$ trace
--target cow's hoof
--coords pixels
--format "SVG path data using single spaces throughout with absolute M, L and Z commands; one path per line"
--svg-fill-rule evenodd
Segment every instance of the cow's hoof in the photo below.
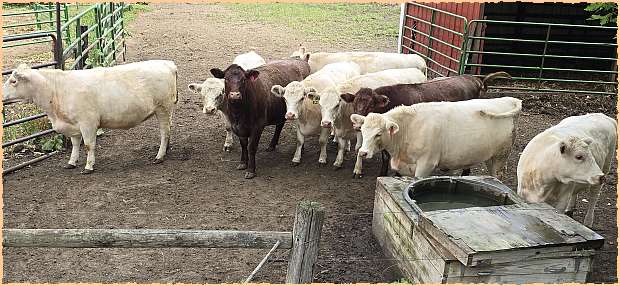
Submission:
M 94 170 L 86 169 L 83 170 L 79 173 L 85 175 L 87 174 L 90 174 L 94 173 Z
M 361 174 L 355 174 L 354 172 L 353 177 L 355 179 L 359 179 L 363 178 L 363 174 L 359 173 Z
M 237 166 L 237 170 L 245 170 L 247 168 L 247 164 L 243 163 L 242 163 Z
M 267 152 L 271 152 L 275 151 L 276 147 L 275 149 L 275 146 L 269 146 L 266 150 Z
M 68 164 L 67 163 L 64 167 L 64 169 L 75 169 L 76 167 L 76 165 Z
M 244 179 L 251 179 L 255 177 L 256 175 L 256 173 L 250 172 L 246 172 L 244 177 L 246 178 Z
M 293 161 L 290 163 L 292 164 L 290 165 L 295 167 L 300 165 L 300 162 L 297 162 Z
M 153 162 L 153 164 L 159 164 L 163 163 L 163 159 L 155 159 Z
M 231 152 L 231 147 L 230 146 L 226 146 L 222 149 L 226 152 Z

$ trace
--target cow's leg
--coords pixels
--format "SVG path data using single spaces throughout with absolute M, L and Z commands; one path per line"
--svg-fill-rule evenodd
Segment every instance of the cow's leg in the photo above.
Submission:
M 430 160 L 423 158 L 422 158 L 416 162 L 414 176 L 417 178 L 422 178 L 430 176 L 437 166 L 436 164 L 435 164 Z
M 246 170 L 245 177 L 246 179 L 250 179 L 255 177 L 256 175 L 256 170 L 255 157 L 260 139 L 261 136 L 263 131 L 263 128 L 258 128 L 252 135 L 251 133 L 248 149 L 249 154 L 248 161 L 248 169 Z
M 350 143 L 350 141 L 340 137 L 337 137 L 338 143 L 338 151 L 336 159 L 333 165 L 335 170 L 340 169 L 342 166 L 344 157 L 344 153 L 348 143 Z
M 225 130 L 226 132 L 224 145 L 223 150 L 226 152 L 230 152 L 232 148 L 231 148 L 233 144 L 234 140 L 233 141 L 233 136 L 231 128 L 231 125 L 227 117 L 225 116 L 224 115 Z
M 327 143 L 329 139 L 329 129 L 325 128 L 321 128 L 320 134 L 319 137 L 320 153 L 319 160 L 318 159 L 319 164 L 323 165 L 327 163 Z
M 162 111 L 162 112 L 155 113 L 160 126 L 160 137 L 161 137 L 159 150 L 156 157 L 155 161 L 152 163 L 157 164 L 162 163 L 163 161 L 169 146 L 172 114 L 171 112 L 166 112 Z
M 97 126 L 81 126 L 80 131 L 84 140 L 84 144 L 86 151 L 87 155 L 87 159 L 85 169 L 80 173 L 85 174 L 89 174 L 94 172 L 95 157 L 96 141 L 96 134 Z
M 76 168 L 79 157 L 80 148 L 81 142 L 81 137 L 82 136 L 78 135 L 76 136 L 72 136 L 70 137 L 72 145 L 72 149 L 70 157 L 68 164 L 63 168 L 67 169 L 72 169 Z
M 596 206 L 597 203 L 600 197 L 600 195 L 602 191 L 603 185 L 599 186 L 594 186 L 590 187 L 587 189 L 588 195 L 588 204 L 585 218 L 584 219 L 584 225 L 590 228 L 594 227 L 593 226 L 594 218 L 594 214 Z
M 390 154 L 386 150 L 382 150 L 381 153 L 381 167 L 379 176 L 387 176 L 389 166 L 390 158 Z
M 293 159 L 292 160 L 292 165 L 295 166 L 299 165 L 300 163 L 302 152 L 302 148 L 305 141 L 304 135 L 301 132 L 301 130 L 298 125 L 296 132 L 297 138 L 297 144 Z
M 277 124 L 275 128 L 274 134 L 271 141 L 269 147 L 265 150 L 269 152 L 276 150 L 275 149 L 275 148 L 278 143 L 280 135 L 284 125 L 284 121 L 283 123 Z M 260 133 L 262 133 L 262 128 L 258 136 L 259 137 L 260 137 Z
M 356 162 L 354 168 L 354 173 L 353 178 L 362 178 L 363 176 L 363 158 L 360 156 L 359 155 L 357 151 L 356 150 Z M 355 149 L 357 150 L 357 148 Z
M 243 170 L 247 169 L 248 161 L 248 137 L 239 137 L 239 140 L 241 148 L 241 156 L 240 163 L 237 167 L 237 170 Z
M 356 155 L 357 153 L 361 147 L 363 142 L 363 140 L 361 132 L 356 132 L 356 142 L 355 149 Z

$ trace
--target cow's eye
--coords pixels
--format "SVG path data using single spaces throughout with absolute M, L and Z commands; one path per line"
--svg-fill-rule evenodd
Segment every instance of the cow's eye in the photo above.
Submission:
M 374 136 L 377 138 L 381 137 L 381 133 L 379 133 Z
M 578 155 L 575 157 L 577 160 L 581 160 L 580 161 L 584 159 L 584 156 L 580 155 Z
M 12 79 L 8 82 L 11 84 L 15 84 L 18 82 L 14 79 Z

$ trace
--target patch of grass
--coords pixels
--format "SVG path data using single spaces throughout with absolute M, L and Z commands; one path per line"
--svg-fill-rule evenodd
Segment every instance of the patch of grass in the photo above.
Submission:
M 271 24 L 282 25 L 302 32 L 310 36 L 329 43 L 348 42 L 352 40 L 361 40 L 380 37 L 385 38 L 394 38 L 398 36 L 399 18 L 400 7 L 396 4 L 350 4 L 346 3 L 334 4 L 294 4 L 284 3 L 262 4 L 240 3 L 236 4 L 225 4 L 224 6 L 238 12 L 242 18 L 248 21 L 254 21 Z

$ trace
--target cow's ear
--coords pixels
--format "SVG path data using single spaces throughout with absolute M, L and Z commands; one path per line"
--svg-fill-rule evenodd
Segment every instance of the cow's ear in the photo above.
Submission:
M 387 106 L 389 102 L 389 98 L 387 96 L 383 95 L 377 95 L 375 98 L 377 102 L 377 106 L 380 108 L 383 108 Z
M 188 85 L 189 90 L 190 90 L 195 93 L 200 93 L 202 89 L 202 84 L 194 83 Z
M 316 89 L 312 87 L 307 87 L 309 88 L 304 88 L 304 95 L 312 99 L 314 95 L 318 94 Z
M 251 81 L 255 81 L 258 77 L 259 75 L 259 71 L 253 69 L 246 72 L 247 79 L 248 77 Z
M 593 143 L 593 139 L 588 137 L 584 138 L 583 140 L 586 145 L 591 145 L 589 144 Z
M 346 102 L 350 103 L 354 101 L 355 95 L 350 93 L 340 94 L 341 99 L 345 101 Z
M 303 54 L 303 55 L 302 59 L 307 62 L 309 61 L 311 55 L 310 53 L 307 53 Z
M 278 97 L 282 97 L 284 94 L 285 90 L 286 89 L 279 85 L 274 85 L 273 87 L 272 85 L 271 92 L 272 94 Z
M 399 131 L 399 127 L 398 124 L 392 121 L 388 121 L 386 124 L 386 127 L 389 132 L 390 135 L 394 135 L 395 134 Z
M 216 78 L 224 79 L 224 71 L 218 68 L 213 68 L 211 69 L 210 70 L 211 74 Z
M 567 151 L 566 150 L 567 146 L 565 142 L 560 142 L 559 145 L 560 149 L 560 153 L 563 154 Z
M 359 126 L 363 125 L 365 118 L 366 117 L 358 114 L 352 114 L 350 117 L 351 120 L 354 125 Z

